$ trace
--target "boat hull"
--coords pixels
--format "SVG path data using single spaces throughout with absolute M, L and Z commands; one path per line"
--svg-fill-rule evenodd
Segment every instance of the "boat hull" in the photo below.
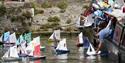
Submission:
M 69 53 L 71 51 L 67 50 L 56 50 L 56 53 L 57 55 Z

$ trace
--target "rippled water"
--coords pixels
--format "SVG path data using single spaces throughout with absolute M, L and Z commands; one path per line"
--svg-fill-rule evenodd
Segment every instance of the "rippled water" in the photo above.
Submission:
M 75 45 L 77 40 L 76 36 L 77 38 L 77 35 L 75 34 L 65 34 L 61 35 L 62 38 L 66 38 L 67 40 L 67 45 L 70 50 L 70 53 L 69 54 L 57 55 L 54 54 L 52 48 L 48 45 L 46 41 L 49 37 L 51 35 L 41 35 L 41 39 L 42 45 L 46 45 L 46 50 L 41 54 L 45 54 L 47 58 L 45 59 L 47 60 L 41 60 L 31 61 L 26 60 L 28 59 L 21 60 L 23 61 L 11 62 L 0 62 L 3 63 L 116 63 L 116 61 L 112 60 L 108 57 L 93 56 L 88 56 L 84 55 L 85 51 L 83 48 L 78 49 Z M 35 35 L 33 36 L 37 36 L 39 35 Z

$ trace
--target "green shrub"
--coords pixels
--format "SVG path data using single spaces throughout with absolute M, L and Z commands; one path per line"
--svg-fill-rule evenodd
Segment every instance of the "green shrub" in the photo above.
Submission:
M 68 5 L 67 0 L 64 0 L 60 1 L 57 5 L 58 8 L 62 9 L 66 9 Z
M 31 7 L 35 9 L 35 8 L 40 7 L 41 7 L 41 5 L 36 3 L 37 2 L 31 2 L 30 5 L 31 3 Z
M 50 17 L 48 18 L 48 22 L 60 22 L 60 20 L 58 16 L 53 16 L 55 17 Z
M 2 5 L 0 5 L 0 16 L 4 16 L 6 13 L 6 7 Z
M 43 14 L 44 12 L 44 10 L 41 10 L 35 9 L 35 14 Z
M 70 19 L 69 19 L 65 22 L 68 24 L 70 24 L 72 20 Z
M 68 27 L 63 31 L 71 32 L 73 28 L 72 27 Z
M 35 4 L 33 3 L 24 3 L 24 7 L 23 5 L 24 8 L 29 8 L 34 7 Z
M 11 22 L 13 22 L 17 21 L 17 17 L 16 16 L 12 16 L 11 18 Z
M 42 3 L 41 6 L 43 8 L 51 8 L 52 7 L 52 3 L 48 1 L 46 1 Z
M 61 9 L 60 12 L 60 13 L 64 13 L 66 10 L 65 9 Z
M 23 11 L 22 16 L 23 16 L 28 19 L 32 17 L 31 13 L 28 11 L 24 12 Z
M 49 26 L 53 27 L 55 27 L 59 26 L 59 23 L 58 22 L 54 22 Z

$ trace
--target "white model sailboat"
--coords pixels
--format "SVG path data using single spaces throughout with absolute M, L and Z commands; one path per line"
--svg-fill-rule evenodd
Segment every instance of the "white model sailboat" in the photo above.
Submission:
M 90 42 L 90 45 L 87 51 L 87 55 L 92 56 L 90 55 L 100 54 L 101 51 L 100 50 L 97 54 L 94 48 Z
M 58 44 L 56 49 L 56 53 L 59 54 L 64 54 L 69 52 L 68 48 L 67 50 L 66 38 L 62 39 Z
M 51 35 L 49 39 L 54 40 L 60 40 L 60 30 L 54 30 L 53 34 Z
M 48 41 L 51 45 L 52 47 L 56 48 L 57 46 L 58 41 L 59 42 L 61 38 L 60 37 L 60 30 L 54 30 L 53 34 L 50 36 Z
M 81 32 L 78 36 L 78 40 L 77 47 L 83 47 L 83 41 L 84 43 L 83 38 L 83 33 Z
M 96 52 L 91 43 L 90 44 L 90 45 L 87 51 L 87 55 L 95 55 L 96 53 Z
M 12 61 L 19 60 L 20 59 L 18 55 L 17 48 L 16 46 L 12 46 L 14 47 L 10 47 L 8 51 L 3 55 L 2 60 L 7 61 L 9 61 L 14 60 Z
M 15 61 L 22 60 L 24 58 L 29 58 L 29 60 L 43 59 L 47 58 L 45 56 L 41 56 L 40 45 L 40 37 L 37 37 L 33 39 L 28 45 L 25 49 L 23 48 L 23 52 L 25 50 L 27 56 L 21 56 L 20 58 L 19 53 L 19 51 L 17 47 L 17 46 L 10 47 L 8 51 L 6 52 L 2 58 L 2 60 L 7 61 Z M 22 47 L 24 46 L 20 46 Z M 21 42 L 21 44 L 22 44 L 22 43 Z
M 34 56 L 32 57 L 34 58 L 31 57 L 33 60 L 33 58 L 35 59 L 45 59 L 45 56 L 41 56 L 40 45 L 40 36 L 39 36 L 35 38 L 34 38 L 32 42 L 29 46 L 31 46 L 32 50 L 32 53 L 31 51 L 30 56 Z

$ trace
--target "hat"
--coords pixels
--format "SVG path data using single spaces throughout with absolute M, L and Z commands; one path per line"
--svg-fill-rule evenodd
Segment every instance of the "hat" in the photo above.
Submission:
M 88 15 L 85 19 L 84 26 L 86 27 L 90 26 L 94 23 L 93 14 Z

